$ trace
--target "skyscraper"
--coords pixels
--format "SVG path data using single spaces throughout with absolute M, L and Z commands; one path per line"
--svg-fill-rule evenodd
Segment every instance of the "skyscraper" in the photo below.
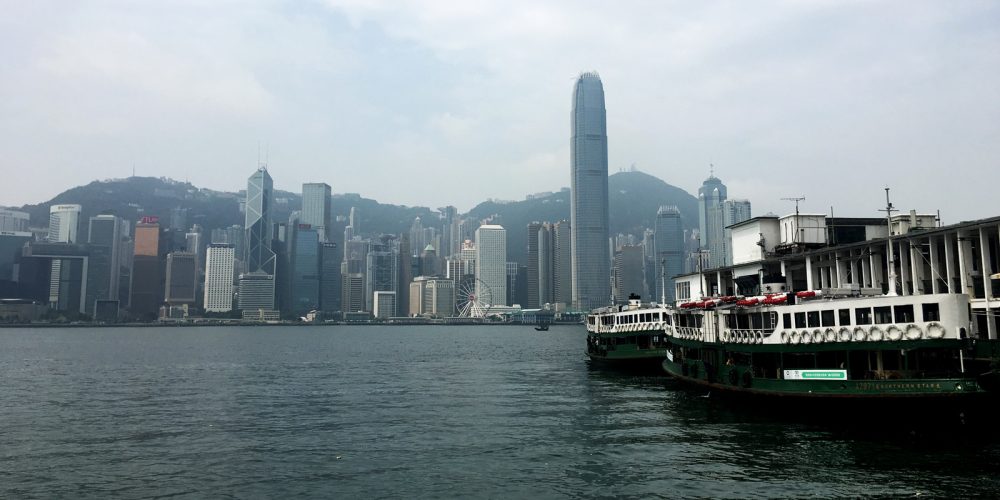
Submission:
M 655 287 L 656 295 L 655 300 L 659 301 L 665 299 L 667 303 L 673 302 L 675 298 L 674 282 L 673 277 L 682 273 L 684 269 L 684 233 L 679 210 L 674 206 L 661 206 L 656 215 L 654 241 L 655 249 L 656 283 Z
M 475 259 L 476 291 L 477 296 L 482 297 L 491 296 L 491 305 L 507 305 L 506 232 L 502 226 L 496 225 L 482 225 L 476 231 Z
M 614 262 L 614 280 L 615 302 L 621 304 L 626 303 L 631 294 L 636 294 L 641 296 L 644 285 L 643 268 L 643 258 L 642 247 L 638 245 L 626 245 L 616 252 Z
M 523 307 L 530 309 L 538 308 L 542 304 L 549 301 L 549 297 L 545 293 L 540 287 L 547 289 L 551 285 L 542 273 L 550 272 L 550 268 L 543 266 L 544 262 L 540 262 L 540 237 L 539 232 L 543 225 L 542 223 L 536 221 L 527 224 L 527 300 Z
M 610 262 L 608 245 L 609 225 L 608 180 L 608 152 L 605 103 L 602 82 L 596 73 L 590 72 L 579 75 L 574 87 L 571 117 L 571 252 L 572 300 L 575 307 L 582 309 L 590 309 L 609 304 L 611 299 L 610 282 Z
M 0 232 L 25 232 L 29 231 L 30 220 L 30 216 L 28 213 L 17 211 L 4 209 L 0 209 Z
M 723 246 L 725 262 L 720 265 L 731 266 L 733 263 L 731 230 L 725 229 L 732 225 L 751 219 L 751 204 L 749 200 L 742 200 L 732 199 L 723 201 L 722 213 L 723 211 L 723 225 L 724 231 Z
M 320 308 L 320 247 L 318 231 L 307 224 L 299 224 L 292 228 L 291 247 L 289 254 L 291 261 L 289 269 L 291 275 L 290 286 L 290 305 L 291 311 L 298 316 Z
M 725 260 L 723 203 L 727 198 L 727 189 L 720 179 L 711 174 L 703 183 L 698 192 L 699 224 L 702 249 L 707 249 L 709 253 L 709 267 L 713 268 L 725 265 Z
M 261 166 L 248 180 L 246 203 L 246 249 L 245 268 L 247 272 L 240 280 L 240 310 L 275 310 L 275 275 L 277 268 L 276 254 L 272 249 L 273 232 L 272 228 L 273 182 L 265 167 Z M 269 285 L 270 293 L 265 290 Z
M 331 198 L 331 187 L 325 183 L 305 183 L 302 187 L 302 210 L 299 220 L 300 224 L 308 224 L 317 231 L 320 242 L 327 242 L 332 241 L 332 237 L 329 233 L 332 219 Z
M 232 310 L 233 298 L 233 289 L 235 254 L 233 245 L 227 244 L 213 244 L 208 247 L 204 289 L 204 309 L 208 312 L 227 312 Z
M 82 209 L 81 205 L 71 204 L 55 205 L 50 207 L 50 212 L 48 238 L 49 242 L 77 243 L 78 239 L 79 218 Z
M 166 266 L 166 283 L 164 293 L 165 301 L 171 306 L 187 304 L 192 306 L 196 300 L 197 278 L 197 254 L 188 252 L 173 252 L 167 255 Z
M 160 255 L 163 244 L 161 228 L 157 217 L 147 216 L 135 225 L 133 267 L 131 275 L 130 302 L 129 307 L 133 314 L 144 319 L 151 319 L 155 317 L 163 300 L 164 284 Z
M 88 234 L 88 241 L 91 245 L 95 245 L 108 247 L 110 253 L 109 282 L 109 296 L 97 298 L 107 300 L 118 300 L 122 260 L 121 244 L 124 231 L 124 220 L 114 215 L 108 214 L 102 214 L 90 218 Z
M 245 223 L 247 256 L 245 260 L 247 272 L 262 272 L 273 275 L 275 271 L 275 254 L 271 248 L 272 230 L 273 182 L 265 167 L 260 167 L 248 180 Z

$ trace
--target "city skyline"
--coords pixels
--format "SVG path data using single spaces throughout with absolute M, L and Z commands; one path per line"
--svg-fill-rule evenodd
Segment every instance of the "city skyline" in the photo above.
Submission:
M 517 199 L 528 193 L 565 188 L 569 152 L 561 133 L 568 105 L 564 88 L 579 71 L 599 70 L 609 86 L 612 172 L 632 165 L 693 193 L 712 163 L 733 192 L 753 199 L 758 213 L 789 211 L 782 197 L 833 198 L 872 211 L 881 206 L 857 182 L 892 187 L 896 204 L 927 212 L 943 208 L 949 221 L 982 217 L 989 184 L 966 179 L 995 179 L 1000 121 L 998 32 L 1000 9 L 995 3 L 938 4 L 933 2 L 842 4 L 831 3 L 740 5 L 714 3 L 600 7 L 565 4 L 480 4 L 457 11 L 440 5 L 327 2 L 314 4 L 276 2 L 238 10 L 229 4 L 175 7 L 87 3 L 55 9 L 43 2 L 13 5 L 6 20 L 0 55 L 9 63 L 0 90 L 14 98 L 1 103 L 0 125 L 10 145 L 0 170 L 32 169 L 71 185 L 132 174 L 192 179 L 210 189 L 228 189 L 261 152 L 282 174 L 278 189 L 296 192 L 302 182 L 324 182 L 348 192 L 407 205 L 436 206 L 436 193 L 449 192 L 449 202 L 464 211 L 482 198 Z M 34 203 L 53 197 L 60 188 L 46 179 L 28 177 L 0 188 L 3 205 Z M 473 184 L 462 181 L 469 169 L 506 172 L 502 182 Z M 388 182 L 402 167 L 423 173 L 404 182 Z M 967 193 L 942 208 L 939 192 Z

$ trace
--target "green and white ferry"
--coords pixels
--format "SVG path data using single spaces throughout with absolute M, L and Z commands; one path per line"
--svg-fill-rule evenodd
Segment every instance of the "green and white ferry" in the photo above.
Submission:
M 654 303 L 642 304 L 639 296 L 631 294 L 626 305 L 617 305 L 598 309 L 586 316 L 587 340 L 587 349 L 586 353 L 593 362 L 627 370 L 662 373 L 662 362 L 666 359 L 669 345 L 668 334 L 673 332 L 672 308 Z
M 667 331 L 667 355 L 662 364 L 664 371 L 680 380 L 722 392 L 801 398 L 984 400 L 999 397 L 997 367 L 1000 356 L 1000 341 L 987 339 L 974 329 L 967 294 L 933 294 L 906 296 L 862 296 L 857 291 L 821 290 L 783 293 L 752 297 L 720 297 L 684 302 L 674 313 L 672 330 Z

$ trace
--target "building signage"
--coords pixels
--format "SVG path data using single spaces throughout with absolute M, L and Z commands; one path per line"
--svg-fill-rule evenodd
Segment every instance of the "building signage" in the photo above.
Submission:
M 847 380 L 847 375 L 846 370 L 836 370 L 838 369 L 824 370 L 811 369 L 809 370 L 784 370 L 784 379 L 789 380 Z
M 141 223 L 144 224 L 156 224 L 160 221 L 158 216 L 143 216 L 141 219 Z

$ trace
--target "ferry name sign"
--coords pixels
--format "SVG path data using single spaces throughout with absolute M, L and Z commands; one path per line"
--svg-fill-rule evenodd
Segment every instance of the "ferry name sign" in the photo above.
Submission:
M 846 370 L 784 370 L 784 379 L 789 380 L 847 380 L 847 375 Z

